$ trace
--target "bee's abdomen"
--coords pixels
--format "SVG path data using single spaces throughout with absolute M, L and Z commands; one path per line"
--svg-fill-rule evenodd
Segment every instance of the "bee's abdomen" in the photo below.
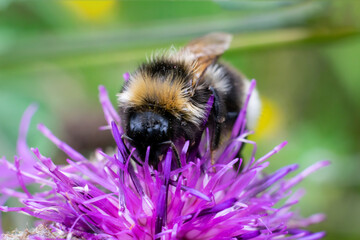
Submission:
M 233 124 L 236 119 L 238 114 L 243 107 L 246 98 L 249 93 L 250 81 L 244 77 L 241 73 L 234 68 L 228 65 L 224 64 L 216 64 L 210 71 L 209 75 L 213 76 L 211 80 L 211 83 L 218 92 L 222 99 L 224 106 L 224 110 L 226 113 L 226 122 L 224 127 L 231 129 Z M 251 95 L 250 100 L 247 106 L 247 129 L 254 129 L 258 120 L 260 114 L 261 108 L 261 103 L 259 95 L 255 88 Z
M 220 100 L 225 112 L 239 112 L 241 109 L 243 103 L 242 98 L 243 100 L 244 77 L 236 70 L 231 67 L 224 64 L 215 64 L 210 66 L 205 75 L 205 80 L 210 86 L 214 88 L 219 96 Z

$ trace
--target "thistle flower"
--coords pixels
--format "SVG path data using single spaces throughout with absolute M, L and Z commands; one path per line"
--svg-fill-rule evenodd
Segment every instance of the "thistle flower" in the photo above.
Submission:
M 270 174 L 265 174 L 264 170 L 269 164 L 268 159 L 285 146 L 286 142 L 280 144 L 267 154 L 259 159 L 254 158 L 257 146 L 255 142 L 245 139 L 250 133 L 245 129 L 246 119 L 246 107 L 250 94 L 234 126 L 231 138 L 219 155 L 216 165 L 211 166 L 208 130 L 200 144 L 196 160 L 187 162 L 189 141 L 181 148 L 180 158 L 183 168 L 171 169 L 172 152 L 169 148 L 162 161 L 162 168 L 155 170 L 149 166 L 149 147 L 143 166 L 136 164 L 132 161 L 134 149 L 124 144 L 121 138 L 123 131 L 120 126 L 120 118 L 110 102 L 105 88 L 100 86 L 100 100 L 108 125 L 100 129 L 111 129 L 116 145 L 115 154 L 108 154 L 99 149 L 95 150 L 95 159 L 90 160 L 53 135 L 47 127 L 39 123 L 38 130 L 68 155 L 67 166 L 57 166 L 50 158 L 43 156 L 37 148 L 31 148 L 33 155 L 29 155 L 25 140 L 26 134 L 21 134 L 19 142 L 23 143 L 13 164 L 2 158 L 2 168 L 16 177 L 23 192 L 12 190 L 13 185 L 3 182 L 0 186 L 1 193 L 5 196 L 18 198 L 23 207 L 0 206 L 2 212 L 21 212 L 41 219 L 44 226 L 53 238 L 82 239 L 259 239 L 321 239 L 325 232 L 312 233 L 305 229 L 308 225 L 322 221 L 325 217 L 320 213 L 304 219 L 291 209 L 304 194 L 304 190 L 293 191 L 292 188 L 308 175 L 329 163 L 325 161 L 316 163 L 294 177 L 285 180 L 286 175 L 298 168 L 297 164 L 284 167 Z M 234 157 L 244 142 L 253 145 L 253 152 L 250 160 L 245 163 Z M 36 183 L 45 188 L 42 192 L 30 193 L 26 187 L 28 183 Z M 25 131 L 30 120 L 33 109 L 25 115 L 21 127 Z M 32 168 L 22 168 L 19 163 L 21 159 L 34 163 Z M 28 238 L 41 239 L 44 231 L 34 231 Z M 234 164 L 244 165 L 241 171 L 234 171 Z M 254 80 L 251 85 L 252 90 L 256 84 Z M 212 104 L 210 98 L 209 110 Z

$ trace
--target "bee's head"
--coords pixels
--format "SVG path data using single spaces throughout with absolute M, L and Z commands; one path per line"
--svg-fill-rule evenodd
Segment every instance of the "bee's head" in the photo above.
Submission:
M 145 147 L 149 146 L 153 146 L 159 143 L 170 140 L 169 121 L 166 117 L 154 112 L 150 111 L 146 111 L 144 112 L 134 112 L 129 115 L 127 130 L 127 135 L 137 143 Z
M 147 147 L 149 146 L 151 147 L 149 159 L 149 164 L 156 167 L 162 156 L 169 147 L 168 141 L 172 140 L 172 129 L 171 125 L 172 121 L 166 116 L 160 113 L 149 110 L 150 111 L 134 111 L 129 113 L 127 117 L 126 134 L 130 139 L 132 146 L 136 148 L 138 154 L 142 161 L 144 161 Z

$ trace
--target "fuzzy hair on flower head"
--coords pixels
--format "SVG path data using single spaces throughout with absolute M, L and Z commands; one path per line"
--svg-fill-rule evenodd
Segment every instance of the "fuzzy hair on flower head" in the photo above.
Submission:
M 7 181 L 0 182 L 1 202 L 0 211 L 5 212 L 20 212 L 40 219 L 41 226 L 45 226 L 46 231 L 30 231 L 27 239 L 164 239 L 308 239 L 319 239 L 325 236 L 324 232 L 312 232 L 305 230 L 307 226 L 322 221 L 325 215 L 315 214 L 307 218 L 302 218 L 293 208 L 305 193 L 302 189 L 294 191 L 293 187 L 313 172 L 329 164 L 327 161 L 318 162 L 291 178 L 287 178 L 288 174 L 297 170 L 297 163 L 287 166 L 267 175 L 264 170 L 270 165 L 269 158 L 285 146 L 286 142 L 280 144 L 264 156 L 256 159 L 254 155 L 257 147 L 255 142 L 245 139 L 250 133 L 245 129 L 247 100 L 234 126 L 231 139 L 227 142 L 217 160 L 216 166 L 211 164 L 207 130 L 194 161 L 187 161 L 189 142 L 185 143 L 180 152 L 181 168 L 172 170 L 172 152 L 169 148 L 162 161 L 162 168 L 156 170 L 149 166 L 149 147 L 143 165 L 138 165 L 132 160 L 133 148 L 125 145 L 121 138 L 123 131 L 119 126 L 121 119 L 111 103 L 105 87 L 99 86 L 100 100 L 107 124 L 103 129 L 111 130 L 116 148 L 115 154 L 109 155 L 99 149 L 95 150 L 95 159 L 90 160 L 53 135 L 51 131 L 42 124 L 38 124 L 39 131 L 68 155 L 67 165 L 55 165 L 51 158 L 42 155 L 37 148 L 28 148 L 25 141 L 27 128 L 34 112 L 33 106 L 25 113 L 21 126 L 18 151 L 15 162 L 11 163 L 4 158 L 1 159 L 1 168 Z M 245 163 L 234 157 L 244 143 L 253 145 L 254 150 L 250 160 Z M 23 206 L 17 207 L 7 207 L 4 201 L 9 197 L 17 198 Z M 42 191 L 32 193 L 26 188 L 29 183 L 45 186 Z M 234 171 L 234 164 L 244 165 L 241 171 Z M 17 239 L 7 235 L 2 235 L 6 239 Z M 252 81 L 250 88 L 254 88 L 256 82 Z M 19 186 L 23 191 L 14 190 Z

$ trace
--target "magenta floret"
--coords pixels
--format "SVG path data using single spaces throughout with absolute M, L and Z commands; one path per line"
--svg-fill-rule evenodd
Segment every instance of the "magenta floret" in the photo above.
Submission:
M 142 166 L 132 160 L 134 149 L 124 144 L 121 138 L 123 131 L 120 127 L 120 117 L 110 102 L 106 89 L 100 85 L 100 100 L 108 125 L 101 129 L 111 129 L 117 148 L 111 154 L 96 150 L 95 159 L 88 159 L 52 134 L 43 124 L 38 125 L 39 131 L 69 156 L 68 165 L 58 166 L 49 158 L 42 155 L 38 149 L 28 149 L 26 142 L 26 132 L 35 107 L 31 106 L 25 113 L 20 129 L 18 145 L 18 156 L 13 164 L 2 158 L 1 163 L 4 174 L 0 186 L 2 195 L 0 204 L 3 205 L 8 197 L 18 198 L 23 207 L 13 207 L 1 206 L 0 210 L 4 212 L 12 211 L 25 213 L 43 220 L 52 230 L 65 233 L 68 239 L 72 237 L 87 239 L 256 239 L 282 238 L 287 239 L 319 239 L 325 236 L 324 232 L 312 233 L 305 229 L 308 225 L 323 221 L 324 215 L 316 214 L 307 218 L 302 218 L 290 208 L 296 204 L 304 194 L 304 190 L 292 191 L 292 188 L 311 173 L 330 163 L 326 161 L 316 163 L 294 177 L 288 179 L 284 177 L 298 168 L 297 164 L 284 167 L 270 174 L 264 174 L 264 170 L 269 164 L 268 158 L 283 148 L 287 142 L 282 143 L 260 159 L 255 159 L 256 143 L 246 139 L 250 133 L 246 131 L 246 108 L 249 97 L 235 124 L 231 138 L 214 167 L 210 162 L 210 154 L 207 133 L 199 145 L 199 154 L 188 153 L 189 142 L 185 143 L 180 153 L 182 168 L 172 169 L 172 152 L 170 148 L 162 161 L 162 166 L 158 172 L 149 166 L 149 148 Z M 254 148 L 251 160 L 247 162 L 240 173 L 234 171 L 234 165 L 238 162 L 242 165 L 242 159 L 233 159 L 243 143 L 253 144 Z M 49 187 L 41 192 L 30 193 L 26 187 L 30 182 Z M 188 162 L 187 156 L 201 156 Z M 214 99 L 210 98 L 208 103 L 210 107 Z M 255 88 L 255 80 L 251 84 L 251 89 Z M 22 192 L 13 189 L 20 186 Z

